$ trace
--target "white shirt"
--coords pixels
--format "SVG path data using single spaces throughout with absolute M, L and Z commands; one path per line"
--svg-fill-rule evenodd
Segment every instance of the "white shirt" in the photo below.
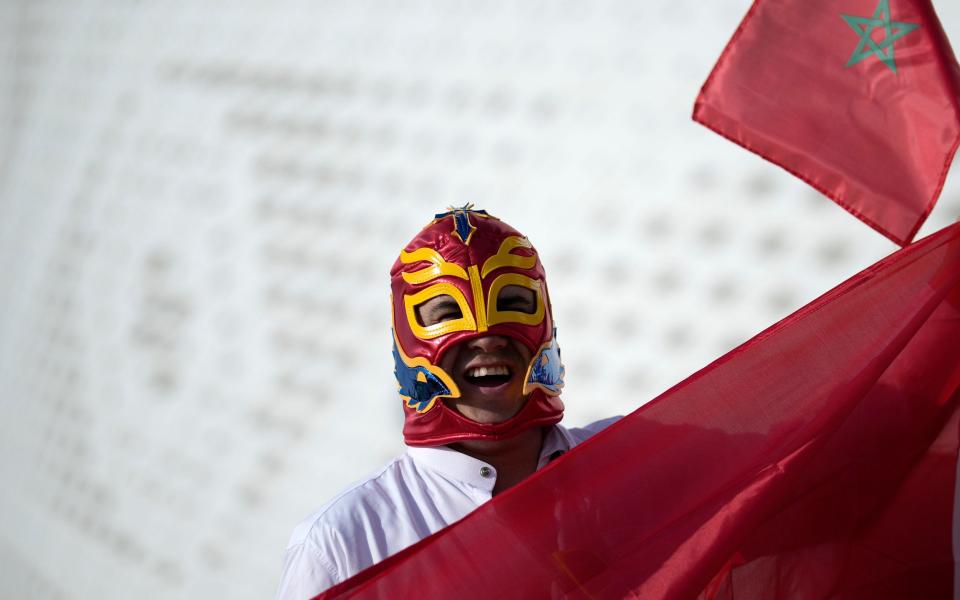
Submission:
M 457 521 L 491 499 L 497 473 L 491 465 L 449 448 L 442 447 L 411 447 L 381 470 L 340 494 L 296 527 L 286 549 L 282 578 L 276 600 L 308 600 L 320 592 Z M 558 425 L 547 431 L 537 469 L 617 420 L 613 418 L 594 423 L 582 428 L 568 429 Z

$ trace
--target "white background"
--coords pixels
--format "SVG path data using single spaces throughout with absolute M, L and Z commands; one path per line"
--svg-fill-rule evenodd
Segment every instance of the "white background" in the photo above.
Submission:
M 400 248 L 435 212 L 471 201 L 530 236 L 546 265 L 567 371 L 568 425 L 631 410 L 896 247 L 796 179 L 689 120 L 694 99 L 708 72 L 748 7 L 747 0 L 503 0 L 178 3 L 6 0 L 0 6 L 0 479 L 0 598 L 265 598 L 273 594 L 287 537 L 294 524 L 338 490 L 403 450 L 390 351 L 387 273 Z M 921 237 L 960 217 L 960 183 L 954 174 Z M 960 40 L 960 4 L 936 3 L 948 35 Z

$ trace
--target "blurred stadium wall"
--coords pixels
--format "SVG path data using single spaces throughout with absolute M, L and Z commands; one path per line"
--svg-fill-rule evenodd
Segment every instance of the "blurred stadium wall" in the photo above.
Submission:
M 689 117 L 698 88 L 749 5 L 748 0 L 476 0 L 153 2 L 6 0 L 0 4 L 0 347 L 0 597 L 68 599 L 265 598 L 273 594 L 291 526 L 339 490 L 403 449 L 390 353 L 387 272 L 400 247 L 435 212 L 470 201 L 517 226 L 537 244 L 548 272 L 568 375 L 568 425 L 630 410 L 890 251 L 893 245 L 787 174 L 691 122 Z M 960 177 L 954 173 L 922 236 L 960 217 Z M 960 43 L 960 4 L 936 2 L 947 33 Z

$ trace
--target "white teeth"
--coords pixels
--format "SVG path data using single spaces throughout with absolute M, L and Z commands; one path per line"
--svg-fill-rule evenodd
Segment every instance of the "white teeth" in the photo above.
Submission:
M 510 372 L 508 368 L 504 366 L 496 366 L 492 367 L 479 367 L 467 370 L 467 376 L 471 377 L 498 376 L 509 376 Z

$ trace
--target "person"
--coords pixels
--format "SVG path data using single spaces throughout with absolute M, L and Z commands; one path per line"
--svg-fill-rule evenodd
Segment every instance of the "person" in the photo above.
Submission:
M 510 488 L 615 420 L 610 418 L 579 429 L 568 429 L 559 424 L 565 408 L 560 398 L 564 376 L 543 266 L 531 242 L 509 225 L 484 211 L 466 205 L 438 215 L 405 246 L 391 271 L 395 373 L 405 414 L 403 433 L 407 451 L 376 473 L 343 492 L 297 526 L 286 549 L 278 600 L 301 600 L 309 598 L 460 519 L 496 495 Z

